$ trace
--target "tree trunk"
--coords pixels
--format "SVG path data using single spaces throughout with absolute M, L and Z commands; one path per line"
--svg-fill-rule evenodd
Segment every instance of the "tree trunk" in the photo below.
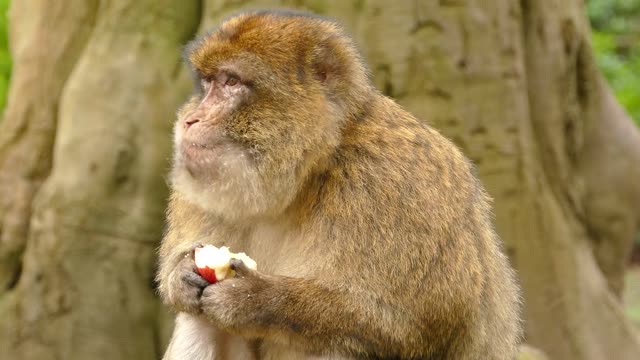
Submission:
M 175 81 L 181 67 L 179 55 L 182 44 L 192 36 L 199 21 L 200 11 L 198 1 L 137 0 L 53 2 L 38 0 L 12 2 L 12 48 L 16 64 L 1 146 L 3 194 L 12 194 L 3 211 L 3 285 L 8 284 L 10 290 L 2 299 L 0 334 L 0 353 L 16 359 L 157 359 L 163 350 L 158 331 L 158 304 L 153 287 L 154 250 L 161 236 L 164 202 L 167 195 L 164 175 L 170 155 L 172 116 L 190 85 Z M 17 261 L 5 261 L 4 257 L 15 258 L 23 249 L 26 238 L 26 249 L 21 256 L 23 270 L 15 288 L 10 279 L 19 274 Z
M 33 197 L 44 179 L 49 175 L 52 161 L 52 152 L 56 128 L 59 99 L 65 83 L 86 43 L 95 19 L 97 1 L 73 0 L 66 4 L 59 2 L 52 4 L 45 0 L 33 1 L 14 1 L 10 13 L 11 22 L 9 31 L 11 50 L 14 64 L 8 102 L 0 132 L 0 294 L 14 286 L 21 268 L 20 258 L 26 244 Z M 68 11 L 70 7 L 76 9 L 72 16 Z M 45 74 L 38 69 L 48 69 Z
M 172 115 L 189 88 L 187 71 L 179 66 L 180 45 L 192 35 L 202 13 L 201 33 L 240 8 L 236 0 L 205 0 L 201 10 L 198 1 L 76 1 L 60 4 L 36 0 L 13 1 L 11 38 L 15 64 L 6 119 L 0 129 L 0 280 L 4 294 L 0 296 L 0 352 L 21 359 L 51 358 L 132 359 L 158 358 L 170 329 L 151 288 L 154 249 L 160 236 L 165 191 L 163 176 L 168 164 Z M 617 296 L 621 293 L 625 259 L 640 221 L 640 135 L 611 95 L 594 65 L 582 0 L 561 0 L 472 2 L 463 0 L 418 1 L 258 0 L 239 2 L 246 8 L 282 6 L 303 8 L 340 19 L 353 34 L 369 61 L 376 86 L 454 140 L 475 162 L 483 182 L 494 197 L 497 228 L 518 271 L 524 291 L 527 341 L 545 351 L 554 360 L 637 359 L 640 355 L 640 340 L 624 317 Z

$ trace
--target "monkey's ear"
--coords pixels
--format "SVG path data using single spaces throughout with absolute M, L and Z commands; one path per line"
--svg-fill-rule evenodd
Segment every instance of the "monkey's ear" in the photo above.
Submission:
M 358 116 L 364 109 L 362 104 L 367 104 L 372 93 L 367 69 L 357 49 L 349 38 L 341 34 L 332 34 L 315 43 L 311 62 L 314 79 L 321 83 L 329 99 L 342 108 L 349 116 Z
M 314 78 L 319 81 L 326 84 L 331 83 L 344 75 L 344 68 L 346 64 L 342 63 L 342 61 L 336 39 L 332 38 L 328 38 L 323 41 L 319 42 L 317 46 L 314 50 L 314 54 L 312 66 L 313 74 Z

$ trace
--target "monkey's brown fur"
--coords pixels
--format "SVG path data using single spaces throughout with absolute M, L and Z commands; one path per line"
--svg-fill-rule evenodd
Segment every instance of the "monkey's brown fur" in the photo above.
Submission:
M 251 97 L 225 118 L 201 118 L 212 129 L 218 129 L 247 160 L 243 167 L 224 169 L 224 174 L 250 173 L 244 179 L 228 178 L 223 185 L 190 176 L 177 165 L 172 176 L 173 191 L 168 212 L 169 228 L 160 250 L 159 289 L 164 301 L 179 311 L 209 323 L 218 335 L 211 335 L 218 358 L 236 359 L 242 351 L 256 358 L 301 358 L 307 355 L 350 358 L 491 360 L 514 359 L 521 334 L 519 318 L 519 294 L 513 273 L 492 228 L 490 202 L 465 156 L 448 140 L 372 88 L 366 68 L 350 39 L 333 21 L 297 13 L 255 12 L 232 17 L 213 33 L 190 45 L 186 58 L 198 78 L 207 79 L 230 66 L 251 89 Z M 201 289 L 184 282 L 185 272 L 194 272 L 189 250 L 195 242 L 230 246 L 233 252 L 244 251 L 258 261 L 258 273 L 237 265 L 240 276 Z M 181 111 L 178 126 L 196 108 L 204 95 L 197 93 Z M 246 350 L 232 349 L 239 341 L 246 344 Z

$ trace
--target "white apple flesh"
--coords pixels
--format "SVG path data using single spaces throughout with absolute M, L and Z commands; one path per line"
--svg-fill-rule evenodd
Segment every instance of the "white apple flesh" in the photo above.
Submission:
M 215 283 L 229 277 L 235 276 L 235 271 L 230 268 L 230 263 L 231 259 L 241 259 L 247 267 L 256 270 L 257 266 L 256 262 L 244 253 L 231 253 L 228 247 L 225 246 L 218 248 L 212 245 L 207 245 L 195 249 L 194 258 L 196 266 L 200 275 L 211 283 Z

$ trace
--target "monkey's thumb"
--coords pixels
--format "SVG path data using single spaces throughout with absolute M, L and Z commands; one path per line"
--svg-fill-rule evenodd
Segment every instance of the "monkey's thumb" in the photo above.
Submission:
M 240 259 L 232 258 L 230 261 L 230 268 L 235 271 L 238 275 L 244 276 L 251 275 L 252 270 Z

